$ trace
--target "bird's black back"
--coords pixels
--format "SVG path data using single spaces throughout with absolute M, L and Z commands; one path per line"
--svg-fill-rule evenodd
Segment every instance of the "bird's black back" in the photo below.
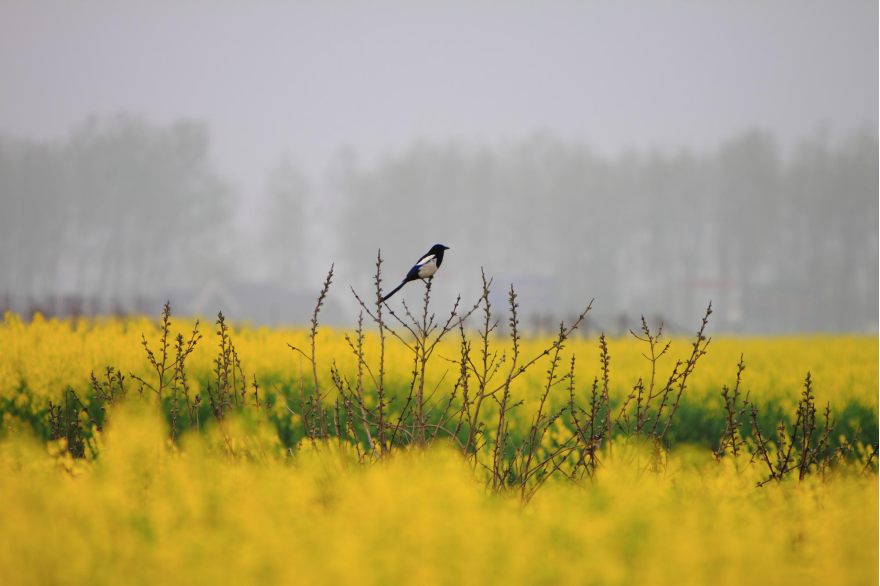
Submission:
M 441 264 L 443 259 L 444 253 L 447 248 L 443 245 L 439 244 L 435 244 L 422 258 L 423 259 L 428 256 L 433 255 L 436 257 L 438 268 Z

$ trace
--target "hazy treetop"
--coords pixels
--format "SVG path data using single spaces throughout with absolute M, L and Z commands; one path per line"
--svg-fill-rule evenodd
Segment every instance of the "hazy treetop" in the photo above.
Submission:
M 538 129 L 585 142 L 608 154 L 630 146 L 663 145 L 705 148 L 752 126 L 767 129 L 788 145 L 824 123 L 837 133 L 878 119 L 878 3 L 874 0 L 855 2 L 798 2 L 763 2 L 491 3 L 445 2 L 426 9 L 423 4 L 334 2 L 292 6 L 286 3 L 28 2 L 2 2 L 0 15 L 0 133 L 52 140 L 67 134 L 88 115 L 131 110 L 162 124 L 183 117 L 207 121 L 218 163 L 245 192 L 256 191 L 283 153 L 318 172 L 337 148 L 347 143 L 369 158 L 403 148 L 416 139 L 516 140 Z

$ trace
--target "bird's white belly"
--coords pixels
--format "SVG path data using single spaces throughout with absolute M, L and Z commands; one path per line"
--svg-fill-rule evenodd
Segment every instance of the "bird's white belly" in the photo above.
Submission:
M 437 266 L 436 258 L 433 258 L 427 262 L 419 267 L 418 272 L 418 277 L 424 279 L 433 276 L 436 272 L 438 267 Z

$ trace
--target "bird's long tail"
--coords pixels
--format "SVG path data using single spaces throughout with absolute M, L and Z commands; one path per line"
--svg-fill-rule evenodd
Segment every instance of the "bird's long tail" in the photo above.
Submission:
M 386 301 L 404 286 L 407 282 L 408 281 L 404 281 L 389 293 L 382 298 L 381 301 L 384 302 Z

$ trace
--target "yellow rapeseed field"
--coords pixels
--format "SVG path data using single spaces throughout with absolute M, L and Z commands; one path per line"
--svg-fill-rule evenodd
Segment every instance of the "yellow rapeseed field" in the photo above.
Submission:
M 0 553 L 0 573 L 4 584 L 281 584 L 847 584 L 868 584 L 877 582 L 878 490 L 876 477 L 840 476 L 824 484 L 811 480 L 754 488 L 755 477 L 687 452 L 674 455 L 668 475 L 637 478 L 632 468 L 607 466 L 589 486 L 551 483 L 525 508 L 515 499 L 488 496 L 458 454 L 437 447 L 426 453 L 400 452 L 388 461 L 362 469 L 330 450 L 320 458 L 304 450 L 295 460 L 278 455 L 258 464 L 228 460 L 211 447 L 220 440 L 211 435 L 189 436 L 179 452 L 156 449 L 167 433 L 157 433 L 154 419 L 130 414 L 118 417 L 103 439 L 102 457 L 96 462 L 73 461 L 68 454 L 17 437 L 0 443 L 0 531 L 5 537 Z
M 750 338 L 723 337 L 713 340 L 687 391 L 689 403 L 721 406 L 720 387 L 733 384 L 740 354 L 746 359 L 744 386 L 758 402 L 774 401 L 791 408 L 798 400 L 806 373 L 811 371 L 818 402 L 841 406 L 852 403 L 878 410 L 878 336 L 812 336 L 808 337 Z M 0 327 L 0 398 L 31 404 L 42 410 L 46 399 L 59 397 L 66 387 L 87 388 L 90 371 L 99 374 L 108 366 L 146 378 L 151 374 L 141 341 L 142 333 L 155 350 L 161 332 L 156 319 L 109 319 L 69 321 L 47 320 L 38 315 L 29 325 L 10 313 Z M 232 337 L 247 377 L 256 376 L 258 380 L 298 386 L 301 369 L 310 369 L 288 345 L 308 349 L 308 330 L 245 326 L 232 329 Z M 613 394 L 628 393 L 638 378 L 648 376 L 651 369 L 643 356 L 644 344 L 630 337 L 609 340 Z M 323 327 L 318 331 L 317 346 L 318 375 L 325 386 L 330 383 L 329 368 L 334 359 L 342 372 L 352 374 L 357 362 L 342 332 Z M 212 360 L 217 356 L 216 325 L 205 319 L 199 329 L 205 336 L 187 363 L 196 392 L 212 377 Z M 599 370 L 597 337 L 576 337 L 567 343 L 564 356 L 577 355 L 576 375 L 584 392 Z M 386 366 L 391 383 L 406 384 L 412 376 L 412 360 L 406 349 L 394 339 L 388 339 Z M 690 352 L 690 338 L 674 339 L 670 353 L 660 361 L 666 376 L 677 358 L 683 358 Z M 517 381 L 517 387 L 527 399 L 538 395 L 527 391 L 540 385 L 545 369 L 534 368 Z M 440 359 L 429 363 L 428 383 L 435 385 L 455 369 Z M 458 358 L 458 339 L 449 334 L 436 352 L 441 357 Z M 523 355 L 538 355 L 547 345 L 547 339 L 525 340 Z M 173 319 L 172 330 L 187 337 L 193 328 L 193 320 Z M 368 331 L 365 344 L 368 363 L 377 353 L 377 337 Z M 506 347 L 509 340 L 503 335 L 497 335 L 497 343 Z
M 673 446 L 663 470 L 654 474 L 601 448 L 595 473 L 574 483 L 557 474 L 526 504 L 514 494 L 487 491 L 487 474 L 446 440 L 427 449 L 397 448 L 384 458 L 360 463 L 350 444 L 328 440 L 287 446 L 269 422 L 230 417 L 222 430 L 210 424 L 171 443 L 167 419 L 156 417 L 155 401 L 123 402 L 101 433 L 92 428 L 92 458 L 73 458 L 65 440 L 47 441 L 31 423 L 45 420 L 47 401 L 58 402 L 68 387 L 87 397 L 90 374 L 111 365 L 126 375 L 130 393 L 138 386 L 129 376 L 154 377 L 140 341 L 142 332 L 155 352 L 160 332 L 154 319 L 23 322 L 9 313 L 0 328 L 0 394 L 5 422 L 0 447 L 0 574 L 3 584 L 162 583 L 287 584 L 861 584 L 878 583 L 878 482 L 875 464 L 865 465 L 872 448 L 859 442 L 849 463 L 838 464 L 827 474 L 788 475 L 782 482 L 767 482 L 766 469 L 712 454 L 721 432 L 716 420 L 692 415 L 722 413 L 721 386 L 734 384 L 741 353 L 746 359 L 742 387 L 759 406 L 793 414 L 809 370 L 817 402 L 857 420 L 839 428 L 877 430 L 878 337 L 827 336 L 765 339 L 719 338 L 711 342 L 682 398 L 682 436 L 692 442 Z M 306 349 L 310 345 L 306 330 L 236 327 L 230 332 L 247 379 L 256 376 L 265 394 L 288 393 L 310 383 L 309 366 L 287 344 Z M 632 339 L 609 339 L 611 399 L 621 402 L 639 378 L 651 376 L 643 344 Z M 354 377 L 357 363 L 343 332 L 321 328 L 317 338 L 317 368 L 329 404 L 335 399 L 329 369 L 334 362 L 343 376 Z M 600 370 L 598 341 L 577 337 L 565 343 L 564 363 L 575 353 L 575 393 L 584 398 Z M 196 393 L 214 378 L 212 360 L 218 355 L 214 324 L 202 325 L 203 338 L 187 362 L 187 372 Z M 523 401 L 510 425 L 526 430 L 536 410 L 547 358 L 514 383 L 513 396 Z M 427 386 L 449 393 L 454 376 L 460 340 L 450 333 L 429 365 Z M 391 338 L 385 351 L 388 388 L 405 388 L 412 378 L 412 354 Z M 690 340 L 676 339 L 657 376 L 661 380 L 690 349 Z M 525 339 L 523 355 L 536 355 L 549 345 L 546 339 Z M 367 332 L 366 359 L 372 363 L 379 352 L 375 332 Z M 188 337 L 194 322 L 173 319 L 172 331 Z M 549 399 L 559 406 L 569 399 L 560 386 Z M 259 458 L 235 457 L 246 443 Z M 275 402 L 273 413 L 290 417 L 281 401 Z M 510 341 L 497 337 L 499 350 Z

